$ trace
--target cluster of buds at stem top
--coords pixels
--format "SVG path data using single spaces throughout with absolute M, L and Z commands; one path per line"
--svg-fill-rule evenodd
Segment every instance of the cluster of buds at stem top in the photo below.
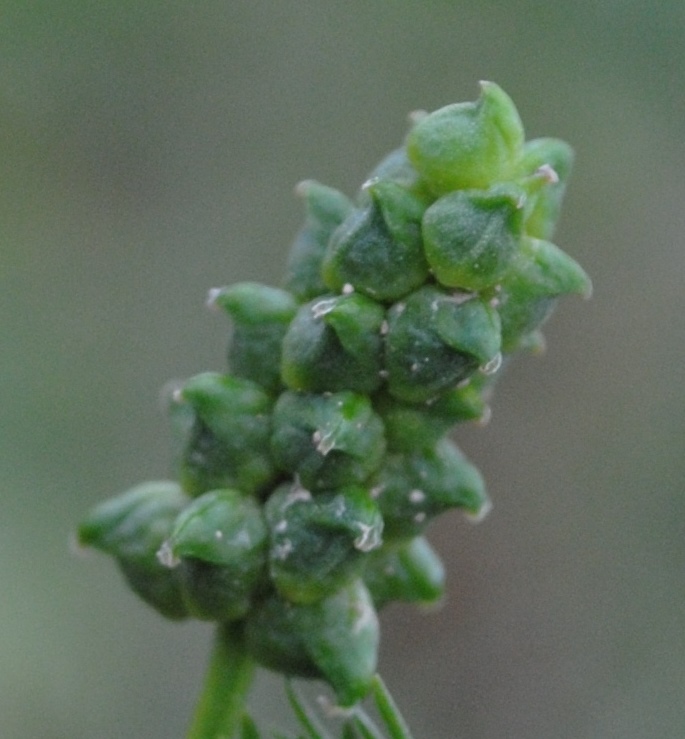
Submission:
M 259 663 L 285 674 L 325 679 L 342 705 L 349 705 L 366 695 L 376 665 L 379 607 L 393 600 L 428 603 L 441 599 L 444 567 L 423 535 L 429 522 L 447 509 L 459 508 L 478 518 L 490 507 L 480 474 L 447 435 L 456 423 L 483 418 L 502 358 L 540 345 L 540 328 L 561 294 L 590 294 L 590 281 L 580 266 L 550 241 L 573 160 L 569 145 L 552 138 L 525 141 L 521 120 L 510 98 L 495 84 L 482 82 L 479 100 L 416 116 L 403 146 L 380 162 L 354 200 L 312 180 L 297 188 L 305 203 L 306 220 L 293 245 L 283 290 L 249 282 L 211 291 L 210 302 L 230 315 L 233 328 L 228 355 L 229 373 L 201 373 L 178 388 L 169 406 L 179 443 L 178 482 L 147 483 L 97 507 L 79 527 L 79 542 L 114 555 L 133 590 L 166 617 L 241 623 L 245 648 Z

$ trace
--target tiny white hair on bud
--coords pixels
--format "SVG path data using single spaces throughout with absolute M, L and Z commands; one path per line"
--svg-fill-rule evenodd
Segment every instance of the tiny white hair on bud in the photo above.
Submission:
M 409 492 L 409 499 L 411 503 L 416 504 L 420 503 L 424 501 L 426 497 L 425 493 L 419 489 L 415 489 Z
M 165 540 L 160 547 L 156 554 L 158 560 L 162 566 L 172 569 L 176 567 L 180 564 L 181 560 L 178 556 L 174 554 L 172 546 L 169 540 Z
M 416 109 L 418 110 L 411 111 L 408 115 L 408 119 L 410 124 L 415 125 L 428 116 L 430 114 L 424 109 Z
M 354 547 L 361 552 L 368 552 L 378 547 L 381 543 L 381 537 L 377 528 L 360 522 L 356 522 L 356 526 L 359 528 L 360 532 L 353 542 Z
M 465 515 L 466 518 L 470 523 L 477 524 L 483 521 L 488 515 L 492 509 L 492 503 L 488 497 L 483 503 L 479 509 L 475 512 L 466 512 Z
M 311 306 L 311 312 L 315 319 L 319 319 L 334 309 L 336 302 L 336 298 L 330 298 L 328 299 L 321 300 Z
M 380 334 L 383 336 L 387 335 L 387 334 L 389 330 L 389 325 L 387 320 L 383 320 L 380 327 Z
M 558 174 L 554 168 L 549 164 L 545 163 L 536 170 L 536 174 L 540 175 L 550 184 L 557 184 L 560 179 Z
M 273 557 L 282 561 L 288 558 L 294 547 L 290 539 L 286 539 L 281 545 L 277 545 L 273 547 L 272 551 L 273 553 Z
M 345 283 L 342 288 L 342 294 L 347 295 L 352 294 L 355 290 L 354 286 L 350 283 Z
M 311 186 L 314 181 L 310 179 L 306 179 L 299 182 L 295 185 L 294 192 L 298 197 L 302 197 L 306 196 L 308 190 Z
M 329 431 L 323 434 L 319 428 L 312 433 L 312 441 L 315 445 L 317 452 L 324 456 L 325 456 L 335 448 L 335 435 L 333 431 Z
M 492 409 L 490 405 L 486 405 L 480 417 L 475 421 L 479 427 L 485 427 L 490 421 L 492 417 Z
M 206 300 L 206 306 L 211 310 L 217 310 L 219 306 L 218 305 L 218 300 L 222 292 L 223 288 L 215 288 L 217 287 L 209 289 Z
M 489 376 L 494 374 L 501 368 L 503 360 L 502 353 L 498 351 L 490 360 L 480 367 L 480 371 L 485 375 Z
M 175 380 L 170 380 L 163 385 L 159 393 L 159 403 L 162 410 L 166 411 L 171 403 L 180 403 L 183 398 L 176 396 L 182 391 L 183 381 L 179 379 L 173 379 Z
M 366 191 L 371 187 L 380 181 L 380 177 L 372 177 L 368 179 L 361 185 L 361 191 Z

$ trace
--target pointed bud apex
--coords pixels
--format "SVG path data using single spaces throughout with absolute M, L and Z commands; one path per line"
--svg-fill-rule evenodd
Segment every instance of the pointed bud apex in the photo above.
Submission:
M 436 194 L 443 194 L 454 190 L 468 188 L 486 188 L 495 181 L 508 178 L 519 159 L 524 139 L 523 127 L 517 110 L 510 98 L 499 86 L 490 82 L 481 82 L 481 96 L 476 102 L 460 103 L 446 106 L 421 119 L 409 133 L 406 146 L 410 161 Z
M 370 172 L 357 197 L 359 204 L 365 207 L 371 203 L 371 198 L 368 191 L 370 186 L 377 181 L 390 181 L 400 186 L 423 202 L 428 203 L 433 197 L 427 186 L 409 160 L 405 148 L 401 147 L 395 150 L 382 159 L 374 169 Z

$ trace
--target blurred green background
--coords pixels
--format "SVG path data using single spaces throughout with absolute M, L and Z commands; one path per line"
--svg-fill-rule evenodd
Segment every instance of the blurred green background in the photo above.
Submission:
M 70 552 L 69 534 L 88 507 L 140 481 L 169 475 L 169 430 L 157 398 L 165 381 L 223 367 L 228 322 L 202 308 L 207 288 L 248 279 L 277 284 L 302 211 L 292 186 L 309 176 L 353 194 L 374 162 L 403 140 L 408 112 L 476 98 L 478 79 L 496 80 L 516 101 L 530 136 L 553 135 L 569 140 L 577 150 L 576 168 L 556 241 L 592 274 L 596 292 L 590 303 L 568 299 L 548 326 L 546 356 L 520 359 L 501 380 L 489 427 L 459 430 L 458 441 L 486 475 L 495 507 L 488 521 L 474 528 L 455 513 L 434 524 L 431 537 L 449 566 L 449 598 L 435 614 L 394 606 L 383 614 L 382 671 L 419 739 L 616 739 L 679 738 L 685 733 L 685 499 L 683 495 L 685 203 L 685 3 L 637 0 L 393 2 L 157 1 L 6 0 L 0 9 L 0 299 L 2 306 L 0 465 L 0 735 L 5 739 L 100 739 L 181 737 L 194 703 L 210 645 L 208 626 L 167 624 L 129 594 L 109 559 Z M 262 673 L 251 705 L 269 724 L 285 713 L 280 680 Z

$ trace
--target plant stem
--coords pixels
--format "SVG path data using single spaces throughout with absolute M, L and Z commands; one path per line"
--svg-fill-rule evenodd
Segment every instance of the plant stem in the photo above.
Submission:
M 187 734 L 187 739 L 231 739 L 240 723 L 244 709 L 246 696 L 251 684 L 254 671 L 254 664 L 243 648 L 242 629 L 234 624 L 220 624 L 217 628 L 213 650 L 204 685 L 190 728 Z

